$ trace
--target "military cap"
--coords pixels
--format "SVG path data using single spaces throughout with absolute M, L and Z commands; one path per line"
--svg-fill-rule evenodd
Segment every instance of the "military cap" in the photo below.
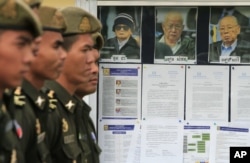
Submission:
M 42 2 L 42 0 L 22 0 L 27 4 L 28 4 L 31 8 L 37 5 L 40 6 Z
M 34 37 L 41 35 L 42 31 L 41 24 L 38 18 L 32 11 L 23 1 L 19 0 L 0 0 L 0 29 L 20 30 L 29 30 Z
M 61 11 L 65 19 L 67 27 L 66 32 L 65 30 L 64 35 L 81 34 L 89 33 L 100 32 L 100 31 L 102 27 L 101 22 L 94 16 L 88 12 L 81 8 L 77 7 L 68 7 L 61 9 Z
M 95 45 L 95 48 L 99 50 L 101 50 L 101 48 L 102 48 L 104 44 L 104 40 L 102 35 L 100 34 L 102 33 L 96 32 L 94 33 L 92 33 L 92 37 L 94 41 Z
M 65 21 L 63 16 L 61 12 L 57 9 L 53 7 L 45 6 L 41 6 L 38 11 L 38 15 L 42 24 L 43 30 L 48 30 L 61 32 L 65 31 L 66 27 Z

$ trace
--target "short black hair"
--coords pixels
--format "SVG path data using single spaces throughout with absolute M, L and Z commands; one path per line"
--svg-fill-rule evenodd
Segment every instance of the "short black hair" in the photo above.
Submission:
M 62 37 L 64 38 L 63 47 L 66 51 L 69 51 L 74 43 L 78 40 L 79 36 L 77 35 L 69 35 Z

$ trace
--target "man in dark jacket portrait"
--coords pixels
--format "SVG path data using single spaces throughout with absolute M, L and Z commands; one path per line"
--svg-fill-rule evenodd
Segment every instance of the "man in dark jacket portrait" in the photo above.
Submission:
M 111 38 L 106 41 L 101 53 L 101 58 L 112 59 L 110 58 L 114 55 L 125 55 L 127 60 L 128 59 L 140 59 L 140 50 L 139 41 L 136 40 L 133 36 L 133 32 L 135 27 L 135 23 L 133 17 L 128 14 L 124 13 L 120 13 L 115 18 L 112 30 L 114 31 L 115 35 L 115 37 Z
M 162 29 L 164 33 L 162 37 L 156 42 L 155 53 L 155 58 L 161 58 L 165 57 L 161 55 L 158 53 L 164 51 L 165 56 L 172 56 L 170 55 L 179 56 L 187 56 L 189 60 L 190 59 L 195 59 L 195 41 L 193 38 L 189 37 L 185 37 L 183 34 L 184 25 L 183 24 L 183 18 L 180 12 L 174 11 L 167 13 L 163 22 L 162 23 Z M 162 47 L 164 43 L 165 47 Z M 170 48 L 172 52 L 169 50 Z
M 219 24 L 219 28 L 221 39 L 221 40 L 214 43 L 210 44 L 209 59 L 210 62 L 219 62 L 220 60 L 220 56 L 240 56 L 241 62 L 249 62 L 250 50 L 250 42 L 238 38 L 238 34 L 239 35 L 241 31 L 241 27 L 238 22 L 235 16 L 225 16 L 220 20 Z

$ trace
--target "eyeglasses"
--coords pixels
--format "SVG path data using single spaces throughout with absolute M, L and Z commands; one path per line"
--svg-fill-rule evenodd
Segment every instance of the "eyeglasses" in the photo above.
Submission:
M 166 25 L 167 30 L 168 29 L 172 29 L 175 28 L 177 30 L 181 30 L 183 27 L 183 25 L 179 25 L 170 24 Z
M 119 30 L 124 29 L 122 30 L 127 31 L 131 28 L 129 26 L 125 25 L 117 25 L 116 27 L 115 25 L 115 30 Z
M 234 26 L 229 26 L 221 27 L 218 29 L 222 32 L 225 32 L 225 30 L 230 31 L 232 31 L 233 30 L 235 26 L 238 26 L 236 25 L 232 25 Z

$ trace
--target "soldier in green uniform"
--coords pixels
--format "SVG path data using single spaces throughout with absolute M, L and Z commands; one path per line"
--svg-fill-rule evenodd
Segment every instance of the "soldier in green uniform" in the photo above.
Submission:
M 103 40 L 102 36 L 98 33 L 92 35 L 92 36 L 95 41 L 96 48 L 92 55 L 93 59 L 91 63 L 89 63 L 90 67 L 89 72 L 89 74 L 85 76 L 88 80 L 82 84 L 78 86 L 76 91 L 75 94 L 77 100 L 78 98 L 78 109 L 80 109 L 82 113 L 77 117 L 82 121 L 81 134 L 84 139 L 84 140 L 89 147 L 91 151 L 90 155 L 89 156 L 92 163 L 98 163 L 100 162 L 99 157 L 101 150 L 97 142 L 97 139 L 95 127 L 93 122 L 90 116 L 91 107 L 86 103 L 82 100 L 84 96 L 91 94 L 95 92 L 97 88 L 98 78 L 98 71 L 99 73 L 98 65 L 98 61 L 100 57 L 99 51 L 103 46 Z
M 21 87 L 17 87 L 14 92 L 14 99 L 23 97 L 25 104 L 21 104 L 14 101 L 14 106 L 15 108 L 14 113 L 16 118 L 23 130 L 23 135 L 20 141 L 21 146 L 26 163 L 51 162 L 49 155 L 49 151 L 45 144 L 46 128 L 47 119 L 48 111 L 48 107 L 46 107 L 46 95 L 42 93 L 41 89 L 44 84 L 45 80 L 54 80 L 59 76 L 66 54 L 62 47 L 63 41 L 62 32 L 66 29 L 66 25 L 63 17 L 60 11 L 53 7 L 41 6 L 38 11 L 38 15 L 42 24 L 43 30 L 42 38 L 35 56 L 30 66 L 30 70 L 24 75 L 24 79 L 22 83 Z
M 20 85 L 24 74 L 29 70 L 29 66 L 32 60 L 33 56 L 33 40 L 40 35 L 42 31 L 40 22 L 30 9 L 26 4 L 18 0 L 0 0 L 0 79 L 1 77 L 0 84 L 0 163 L 8 163 L 12 162 L 19 163 L 25 163 L 23 159 L 21 150 L 17 139 L 21 137 L 23 133 L 22 129 L 13 116 L 12 108 L 9 107 L 10 98 L 8 92 L 5 93 L 6 88 L 12 89 Z
M 61 10 L 66 21 L 67 29 L 64 33 L 64 47 L 67 52 L 67 56 L 65 60 L 62 72 L 57 80 L 46 82 L 45 87 L 55 92 L 49 92 L 51 99 L 58 100 L 58 104 L 56 107 L 55 111 L 49 114 L 47 136 L 52 158 L 55 163 L 63 162 L 64 163 L 90 163 L 94 162 L 91 157 L 91 149 L 86 141 L 84 136 L 81 132 L 82 123 L 77 116 L 81 115 L 81 110 L 77 109 L 78 101 L 74 96 L 77 86 L 82 83 L 87 82 L 85 75 L 88 75 L 91 63 L 95 62 L 93 55 L 95 52 L 95 42 L 91 35 L 101 30 L 101 24 L 99 20 L 88 12 L 78 7 L 67 7 Z

